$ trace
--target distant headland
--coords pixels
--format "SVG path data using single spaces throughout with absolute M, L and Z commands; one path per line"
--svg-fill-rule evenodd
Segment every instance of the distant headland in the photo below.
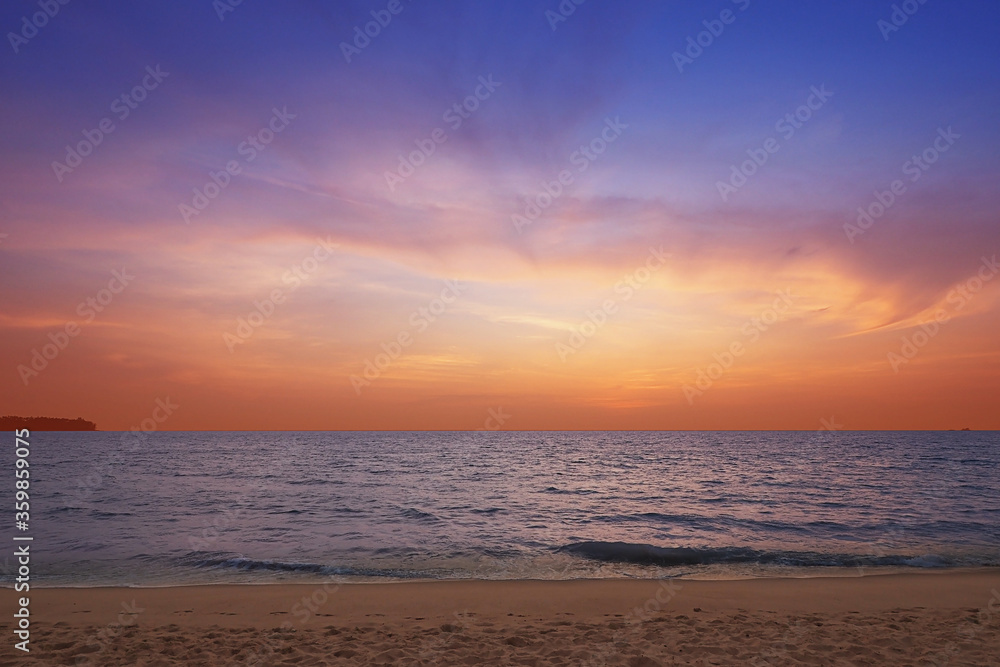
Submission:
M 9 431 L 23 429 L 27 429 L 31 431 L 96 431 L 96 424 L 81 418 L 72 419 L 45 417 L 22 417 L 9 415 L 0 417 L 0 431 Z

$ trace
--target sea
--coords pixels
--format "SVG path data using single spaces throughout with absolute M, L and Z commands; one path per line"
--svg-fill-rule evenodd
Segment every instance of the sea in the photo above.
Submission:
M 32 586 L 163 586 L 187 584 L 466 579 L 701 578 L 856 576 L 888 572 L 1000 566 L 1000 432 L 480 432 L 455 432 L 37 432 L 30 434 L 30 518 L 26 529 L 18 530 L 11 510 L 9 536 L 31 536 L 30 547 Z M 13 585 L 18 567 L 11 546 L 0 553 L 2 584 Z M 14 477 L 15 435 L 8 431 L 3 463 Z

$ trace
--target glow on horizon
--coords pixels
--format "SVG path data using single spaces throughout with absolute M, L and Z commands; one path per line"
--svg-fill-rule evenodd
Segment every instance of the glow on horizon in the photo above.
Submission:
M 670 56 L 704 17 L 696 7 L 589 6 L 552 32 L 540 3 L 522 0 L 505 7 L 410 10 L 348 66 L 336 48 L 342 25 L 310 19 L 312 9 L 242 6 L 220 25 L 211 12 L 182 29 L 168 7 L 116 20 L 106 8 L 68 7 L 22 55 L 4 62 L 4 158 L 0 169 L 0 253 L 5 302 L 0 317 L 3 413 L 90 418 L 103 430 L 126 429 L 147 417 L 158 397 L 180 404 L 163 429 L 478 429 L 501 406 L 510 429 L 817 429 L 831 416 L 845 428 L 998 428 L 1000 292 L 995 274 L 1000 134 L 995 127 L 999 55 L 988 29 L 1000 10 L 967 2 L 927 7 L 887 43 L 875 27 L 880 9 L 859 1 L 832 8 L 752 8 L 680 75 Z M 146 65 L 159 63 L 172 74 L 74 170 L 57 183 L 51 167 Z M 732 197 L 722 201 L 716 185 L 821 83 L 836 92 Z M 384 176 L 440 125 L 444 111 L 491 72 L 503 84 L 408 177 L 390 191 Z M 848 239 L 843 230 L 945 126 L 961 137 L 860 236 Z M 118 21 L 134 25 L 111 67 L 91 67 L 101 43 L 76 23 Z M 238 146 L 285 106 L 296 116 L 251 162 L 239 156 Z M 177 209 L 235 158 L 242 168 L 187 222 Z M 88 323 L 77 307 L 99 293 L 123 266 L 137 277 Z M 570 158 L 619 116 L 629 126 L 584 168 Z M 572 174 L 526 228 L 511 222 L 566 172 Z M 46 363 L 32 360 L 72 320 L 80 330 Z M 291 26 L 285 35 L 266 32 L 278 19 Z M 670 257 L 650 270 L 651 248 Z M 259 50 L 241 60 L 232 54 L 252 44 Z M 365 375 L 381 354 L 391 362 Z M 72 82 L 54 74 L 66 62 Z

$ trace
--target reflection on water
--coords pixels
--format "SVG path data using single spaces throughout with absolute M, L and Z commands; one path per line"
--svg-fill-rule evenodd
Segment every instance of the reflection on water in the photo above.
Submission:
M 585 576 L 764 575 L 783 570 L 807 573 L 825 565 L 862 568 L 1000 564 L 1000 501 L 997 490 L 1000 438 L 994 433 L 846 432 L 604 433 L 153 433 L 143 448 L 124 448 L 117 433 L 36 433 L 32 435 L 33 518 L 41 580 L 51 583 L 152 583 L 208 581 L 259 581 L 339 575 L 368 581 L 394 577 L 560 578 Z M 662 557 L 636 558 L 633 545 L 652 545 Z M 618 543 L 594 549 L 564 548 L 583 542 Z

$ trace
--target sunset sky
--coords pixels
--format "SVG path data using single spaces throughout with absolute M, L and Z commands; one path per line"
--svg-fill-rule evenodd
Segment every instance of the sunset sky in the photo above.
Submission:
M 1000 253 L 1000 5 L 970 0 L 903 2 L 914 14 L 895 15 L 891 2 L 585 2 L 563 17 L 558 0 L 491 2 L 242 2 L 188 0 L 172 3 L 68 3 L 32 31 L 38 2 L 9 2 L 1 9 L 0 104 L 0 413 L 90 418 L 103 430 L 125 430 L 153 417 L 158 399 L 176 405 L 159 429 L 781 429 L 1000 428 L 1000 281 L 995 259 Z M 858 228 L 859 206 L 877 214 Z

